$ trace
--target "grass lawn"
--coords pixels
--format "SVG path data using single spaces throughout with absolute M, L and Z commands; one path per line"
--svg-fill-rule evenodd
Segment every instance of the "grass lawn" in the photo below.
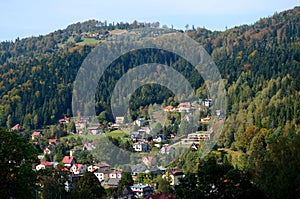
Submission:
M 115 138 L 122 138 L 130 134 L 126 132 L 121 130 L 114 130 L 116 131 L 109 132 L 104 135 L 109 136 Z
M 62 139 L 68 139 L 73 138 L 77 139 L 78 137 L 80 138 L 90 140 L 88 141 L 94 140 L 103 136 L 104 135 L 69 135 L 61 138 Z
M 94 45 L 99 44 L 100 41 L 94 38 L 83 38 L 81 42 L 77 43 L 77 45 Z

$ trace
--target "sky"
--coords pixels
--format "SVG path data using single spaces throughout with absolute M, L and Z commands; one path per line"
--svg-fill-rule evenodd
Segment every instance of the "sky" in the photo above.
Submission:
M 26 37 L 43 35 L 59 29 L 63 29 L 72 23 L 83 22 L 90 19 L 95 19 L 100 21 L 117 22 L 132 22 L 136 20 L 140 22 L 152 22 L 159 21 L 161 25 L 165 25 L 179 29 L 185 29 L 185 25 L 189 23 L 189 27 L 204 27 L 211 30 L 221 30 L 245 24 L 252 24 L 261 18 L 272 16 L 274 13 L 293 8 L 300 5 L 299 0 L 71 0 L 8 0 L 10 1 L 0 0 L 0 6 L 1 10 L 0 15 L 0 41 L 14 41 L 17 37 L 22 38 Z

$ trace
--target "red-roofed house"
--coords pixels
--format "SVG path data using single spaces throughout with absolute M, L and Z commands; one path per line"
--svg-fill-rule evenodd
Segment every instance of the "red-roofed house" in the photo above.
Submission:
M 41 132 L 33 132 L 31 136 L 32 136 L 32 140 L 36 139 L 34 138 L 37 137 L 41 137 L 42 136 Z
M 21 129 L 21 125 L 19 124 L 17 124 L 11 128 L 11 130 L 16 131 L 22 130 Z
M 49 144 L 56 145 L 57 143 L 57 139 L 49 139 L 48 142 Z
M 42 169 L 48 168 L 52 168 L 53 166 L 53 164 L 51 162 L 40 160 L 40 165 L 39 163 L 36 167 L 37 172 L 38 171 Z
M 165 113 L 166 112 L 174 111 L 174 107 L 170 105 L 171 106 L 166 106 L 164 109 Z
M 75 160 L 76 159 L 72 156 L 65 156 L 62 161 L 62 163 L 63 163 L 65 167 L 70 167 L 74 164 L 76 163 Z
M 142 161 L 145 165 L 149 167 L 150 166 L 153 159 L 153 157 L 151 156 L 144 156 L 143 158 L 142 156 Z
M 73 164 L 70 169 L 70 170 L 73 174 L 77 174 L 78 175 L 83 174 L 85 173 L 87 169 L 86 165 L 80 164 Z

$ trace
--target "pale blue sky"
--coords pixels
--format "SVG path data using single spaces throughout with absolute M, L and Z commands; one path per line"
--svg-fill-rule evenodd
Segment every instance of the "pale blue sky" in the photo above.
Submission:
M 159 21 L 161 25 L 174 25 L 175 28 L 183 29 L 186 24 L 197 27 L 205 27 L 212 30 L 224 30 L 226 26 L 229 28 L 239 25 L 246 24 L 252 24 L 260 18 L 270 16 L 277 12 L 293 8 L 299 5 L 299 0 L 201 0 L 121 0 L 47 0 L 49 1 L 41 0 L 8 0 L 10 1 L 1 0 L 0 3 L 1 10 L 0 14 L 1 18 L 0 23 L 0 41 L 9 40 L 13 40 L 18 37 L 23 38 L 23 37 L 43 35 L 59 29 L 64 29 L 70 24 L 77 22 L 82 22 L 91 19 L 96 19 L 102 21 L 106 20 L 109 22 L 131 22 L 135 20 L 148 22 Z

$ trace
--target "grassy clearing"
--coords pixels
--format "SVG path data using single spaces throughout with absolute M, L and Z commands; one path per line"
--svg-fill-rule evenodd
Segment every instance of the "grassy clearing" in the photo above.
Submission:
M 117 131 L 113 131 L 105 134 L 107 136 L 115 138 L 122 138 L 128 135 L 130 133 L 125 132 L 121 130 L 115 130 Z
M 99 44 L 100 41 L 94 38 L 82 38 L 82 41 L 76 44 L 79 45 L 95 45 Z

